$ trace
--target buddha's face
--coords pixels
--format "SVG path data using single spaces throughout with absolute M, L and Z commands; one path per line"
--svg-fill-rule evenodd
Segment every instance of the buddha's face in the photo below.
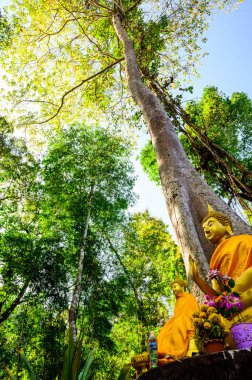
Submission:
M 223 226 L 216 218 L 212 217 L 208 218 L 203 224 L 203 228 L 206 238 L 214 244 L 218 244 L 224 240 L 229 236 L 230 236 L 228 231 L 227 226 Z
M 177 295 L 179 293 L 184 291 L 184 288 L 179 284 L 175 282 L 175 283 L 172 284 L 172 290 L 175 295 Z

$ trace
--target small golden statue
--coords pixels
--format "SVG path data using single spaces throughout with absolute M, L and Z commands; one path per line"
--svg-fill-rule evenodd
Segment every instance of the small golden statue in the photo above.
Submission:
M 171 361 L 178 360 L 186 356 L 192 356 L 192 353 L 198 351 L 193 338 L 194 336 L 194 328 L 192 316 L 193 313 L 199 310 L 198 304 L 194 296 L 186 291 L 187 283 L 183 280 L 177 277 L 172 284 L 173 293 L 175 294 L 176 300 L 173 317 L 162 327 L 157 337 L 158 345 L 158 350 L 159 364 L 161 365 Z
M 194 296 L 185 291 L 187 286 L 187 282 L 177 277 L 172 284 L 173 293 L 175 294 L 176 300 L 173 317 L 162 327 L 157 337 L 158 355 L 158 365 L 162 365 L 187 356 L 192 356 L 192 354 L 198 352 L 194 339 L 194 328 L 192 316 L 193 313 L 199 311 L 199 306 Z M 133 367 L 137 370 L 137 374 L 145 372 L 150 368 L 149 354 L 147 352 L 142 354 L 134 356 L 131 361 Z

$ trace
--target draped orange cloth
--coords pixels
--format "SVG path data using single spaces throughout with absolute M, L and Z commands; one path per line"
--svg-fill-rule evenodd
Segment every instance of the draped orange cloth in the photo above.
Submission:
M 236 235 L 238 236 L 233 236 L 225 240 L 218 245 L 213 254 L 210 263 L 210 269 L 217 269 L 222 272 L 222 273 L 231 277 L 235 280 L 238 277 L 247 269 L 252 266 L 252 235 Z
M 183 292 L 178 293 L 173 317 L 162 327 L 157 337 L 158 345 L 158 352 L 160 356 L 168 355 L 173 356 L 179 359 L 185 356 L 188 350 L 189 342 L 190 338 L 194 336 L 194 329 L 192 317 L 192 313 L 199 310 L 198 304 L 194 296 L 189 293 Z

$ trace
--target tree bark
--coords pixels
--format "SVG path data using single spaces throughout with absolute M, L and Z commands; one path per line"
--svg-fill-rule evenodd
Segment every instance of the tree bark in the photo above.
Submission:
M 156 154 L 163 191 L 167 206 L 170 219 L 176 235 L 178 245 L 180 246 L 187 271 L 189 266 L 188 259 L 190 253 L 195 259 L 199 268 L 201 275 L 205 276 L 208 271 L 208 262 L 214 248 L 212 244 L 207 241 L 203 233 L 201 223 L 204 217 L 207 213 L 207 205 L 208 203 L 216 210 L 229 215 L 233 223 L 235 233 L 251 233 L 251 229 L 224 201 L 220 199 L 201 177 L 198 174 L 188 159 L 169 118 L 163 107 L 155 94 L 150 91 L 144 84 L 141 79 L 133 46 L 133 42 L 129 38 L 122 24 L 120 12 L 113 14 L 113 24 L 118 37 L 123 42 L 126 67 L 126 73 L 129 90 L 133 98 L 140 108 L 144 116 L 152 141 Z
M 94 190 L 94 185 L 91 185 L 91 187 L 88 198 L 87 205 L 87 214 L 84 228 L 80 250 L 80 254 L 78 268 L 77 276 L 73 293 L 72 298 L 71 304 L 69 312 L 69 325 L 72 329 L 73 339 L 75 343 L 77 339 L 77 325 L 76 327 L 77 313 L 81 291 L 81 283 L 83 272 L 83 265 L 85 253 L 86 243 L 91 213 L 91 207 Z
M 16 298 L 8 308 L 1 314 L 0 315 L 0 323 L 4 322 L 10 315 L 19 304 L 20 304 L 25 293 L 27 288 L 28 288 L 29 282 L 26 282 L 21 289 L 17 297 Z

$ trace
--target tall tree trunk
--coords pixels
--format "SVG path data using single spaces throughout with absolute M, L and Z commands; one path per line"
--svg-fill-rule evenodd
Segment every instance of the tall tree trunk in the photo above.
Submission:
M 77 339 L 77 326 L 76 328 L 77 313 L 81 292 L 81 284 L 83 272 L 83 265 L 85 253 L 86 243 L 91 213 L 91 207 L 94 190 L 94 185 L 92 185 L 88 196 L 87 205 L 87 212 L 85 224 L 82 239 L 80 250 L 80 254 L 78 268 L 77 276 L 73 293 L 72 298 L 71 304 L 69 312 L 69 325 L 72 329 L 73 339 L 75 343 Z
M 186 268 L 188 271 L 188 254 L 192 254 L 198 265 L 201 273 L 204 277 L 209 268 L 207 263 L 214 248 L 205 238 L 202 229 L 201 222 L 203 218 L 207 213 L 207 205 L 208 203 L 215 209 L 229 215 L 233 223 L 235 233 L 251 233 L 251 229 L 224 201 L 219 198 L 207 184 L 198 174 L 188 159 L 169 118 L 163 107 L 155 94 L 150 91 L 144 84 L 141 79 L 133 46 L 133 42 L 129 38 L 122 24 L 120 12 L 113 14 L 113 24 L 118 37 L 123 42 L 126 65 L 126 71 L 128 86 L 133 98 L 141 109 L 148 127 L 156 154 L 162 186 L 170 218 L 177 238 L 177 242 L 181 249 Z

